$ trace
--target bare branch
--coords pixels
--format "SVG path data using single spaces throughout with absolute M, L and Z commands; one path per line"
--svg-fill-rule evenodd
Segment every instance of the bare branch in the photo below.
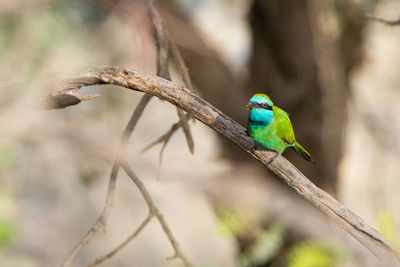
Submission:
M 165 32 L 163 28 L 162 21 L 159 13 L 154 4 L 154 0 L 148 0 L 149 4 L 149 11 L 154 30 L 154 34 L 157 48 L 157 75 L 165 79 L 170 80 L 170 75 L 168 67 L 169 45 L 167 37 Z
M 129 166 L 129 165 L 124 162 L 121 166 L 125 171 L 138 188 L 142 194 L 149 208 L 157 218 L 169 240 L 173 248 L 175 253 L 172 257 L 176 257 L 181 259 L 184 262 L 185 266 L 191 266 L 191 265 L 186 257 L 180 249 L 179 244 L 174 237 L 168 225 L 162 215 L 160 211 L 159 211 L 147 190 L 143 184 Z
M 142 148 L 141 154 L 145 153 L 147 151 L 151 148 L 158 144 L 163 143 L 161 150 L 160 148 L 159 157 L 159 168 L 157 176 L 157 178 L 159 178 L 161 173 L 160 171 L 162 163 L 163 155 L 166 147 L 169 141 L 172 136 L 179 128 L 183 126 L 182 120 L 181 120 L 171 126 L 170 130 L 161 136 L 156 140 L 148 145 L 143 149 Z M 186 120 L 190 118 L 190 117 L 187 113 L 186 116 Z M 181 110 L 179 109 L 177 108 L 177 110 Z
M 125 171 L 139 190 L 143 197 L 149 209 L 149 214 L 134 233 L 129 236 L 126 240 L 119 245 L 113 250 L 102 257 L 98 258 L 92 263 L 88 266 L 95 266 L 109 259 L 113 256 L 123 248 L 139 234 L 148 223 L 154 215 L 157 218 L 163 230 L 172 246 L 174 250 L 174 255 L 170 258 L 177 258 L 181 259 L 186 266 L 191 266 L 191 265 L 187 258 L 180 249 L 179 244 L 174 237 L 168 225 L 160 212 L 154 202 L 150 194 L 144 185 L 141 181 L 129 166 L 126 162 L 121 162 L 121 166 Z
M 122 135 L 118 152 L 113 164 L 109 180 L 109 183 L 107 191 L 106 200 L 103 210 L 95 222 L 86 234 L 70 253 L 66 260 L 63 262 L 62 266 L 68 266 L 73 260 L 76 256 L 86 245 L 91 239 L 96 232 L 101 228 L 102 226 L 105 232 L 107 220 L 111 210 L 113 203 L 115 193 L 116 183 L 117 178 L 119 170 L 119 165 L 118 161 L 125 153 L 128 141 L 140 117 L 143 112 L 145 107 L 150 100 L 152 95 L 146 94 L 141 98 L 139 103 L 135 109 Z M 60 103 L 58 100 L 56 103 Z
M 159 53 L 159 57 L 157 59 L 157 72 L 159 76 L 168 80 L 171 80 L 169 71 L 168 66 L 168 61 L 169 53 L 168 55 L 169 47 L 169 42 L 165 32 L 163 29 L 162 21 L 158 10 L 155 6 L 154 1 L 150 0 L 149 3 L 149 10 L 155 30 L 156 42 Z M 188 122 L 184 115 L 183 111 L 178 109 L 177 112 L 182 124 L 187 141 L 188 147 L 191 153 L 194 153 L 194 145 L 192 136 Z
M 400 25 L 400 17 L 396 20 L 389 20 L 375 16 L 374 14 L 365 14 L 365 17 L 372 20 L 385 24 L 391 26 Z
M 189 73 L 189 71 L 184 61 L 179 49 L 176 44 L 175 44 L 171 42 L 171 50 L 173 58 L 178 68 L 182 75 L 183 79 L 184 82 L 186 86 L 190 91 L 194 91 L 193 88 L 191 79 Z
M 170 130 L 161 136 L 156 140 L 148 145 L 144 148 L 142 149 L 141 154 L 145 153 L 147 151 L 153 147 L 158 144 L 163 143 L 162 149 L 160 151 L 160 161 L 161 163 L 163 152 L 163 151 L 165 147 L 169 141 L 171 137 L 179 128 L 183 126 L 182 123 L 182 119 L 171 126 Z M 187 114 L 185 115 L 184 115 L 186 120 L 188 120 L 191 116 Z
M 297 191 L 300 195 L 353 236 L 379 258 L 384 265 L 393 266 L 400 266 L 400 261 L 399 257 L 383 240 L 379 233 L 365 222 L 357 215 L 345 207 L 327 193 L 317 187 L 289 162 L 283 156 L 279 155 L 275 160 L 268 164 L 269 160 L 275 155 L 275 152 L 267 151 L 252 150 L 254 144 L 252 139 L 247 135 L 245 129 L 223 113 L 201 98 L 182 86 L 178 86 L 162 78 L 132 70 L 118 67 L 104 67 L 87 71 L 86 73 L 71 80 L 67 87 L 73 88 L 77 88 L 88 85 L 88 81 L 97 81 L 92 84 L 113 84 L 122 86 L 129 89 L 141 91 L 154 95 L 163 100 L 165 100 L 189 113 L 189 114 L 232 141 L 265 165 L 278 177 L 284 181 L 292 188 Z M 57 92 L 61 95 L 66 93 L 70 90 L 62 90 Z M 57 99 L 57 93 L 52 92 L 52 97 Z
M 178 68 L 182 75 L 184 83 L 189 90 L 193 91 L 193 88 L 191 79 L 189 73 L 189 71 L 184 61 L 179 49 L 176 44 L 172 43 L 172 41 L 170 42 L 171 50 L 173 58 Z M 183 117 L 183 112 L 178 109 L 178 114 L 182 123 L 181 127 L 183 127 L 183 131 L 184 131 L 189 149 L 192 154 L 194 153 L 194 144 L 188 122 L 187 122 L 190 118 L 190 117 L 186 119 L 187 118 Z
M 107 220 L 112 206 L 115 193 L 116 182 L 119 168 L 118 161 L 125 152 L 127 143 L 134 128 L 148 103 L 153 96 L 149 94 L 145 94 L 141 99 L 130 119 L 122 136 L 118 154 L 113 164 L 108 186 L 105 206 L 102 212 L 96 221 L 87 233 L 71 252 L 68 257 L 62 265 L 63 266 L 68 266 L 76 256 L 85 246 L 102 225 L 105 230 Z M 157 11 L 154 8 L 153 0 L 149 2 L 149 11 L 155 32 L 155 37 L 157 49 L 157 75 L 164 77 L 169 78 L 168 65 L 168 42 L 163 31 L 160 18 Z M 95 96 L 79 97 L 75 92 L 77 88 L 69 88 L 64 86 L 63 90 L 67 90 L 70 89 L 67 94 L 64 94 L 62 98 L 53 102 L 52 106 L 50 101 L 46 101 L 46 107 L 62 108 L 65 103 L 69 103 L 78 104 L 84 100 Z
M 151 213 L 149 213 L 145 219 L 135 231 L 123 242 L 110 252 L 103 256 L 96 259 L 95 261 L 88 265 L 88 267 L 92 267 L 98 265 L 107 260 L 111 258 L 122 249 L 139 234 L 150 221 L 151 219 L 154 215 Z
M 147 151 L 153 147 L 158 144 L 163 143 L 163 146 L 165 146 L 168 142 L 170 138 L 176 130 L 180 128 L 182 124 L 181 125 L 181 121 L 178 121 L 178 122 L 172 125 L 169 131 L 168 131 L 157 139 L 142 149 L 141 154 L 145 153 Z
M 180 110 L 182 109 L 177 108 L 177 110 L 178 116 L 181 122 L 181 124 L 180 124 L 183 129 L 187 142 L 188 147 L 190 152 L 193 154 L 194 154 L 194 143 L 190 128 L 188 121 L 190 119 L 186 117 L 184 111 Z
M 125 154 L 127 145 L 129 138 L 135 127 L 145 108 L 153 96 L 149 94 L 145 94 L 141 99 L 130 119 L 126 127 L 122 136 L 118 154 L 114 162 L 110 176 L 105 205 L 102 212 L 96 221 L 79 243 L 75 247 L 61 266 L 68 266 L 76 256 L 86 245 L 101 226 L 106 230 L 106 223 L 113 204 L 116 184 L 119 168 L 119 161 Z M 157 75 L 166 79 L 170 79 L 168 67 L 168 40 L 162 26 L 161 18 L 157 9 L 155 8 L 153 0 L 149 0 L 149 12 L 154 29 L 154 33 L 157 49 Z M 56 109 L 71 105 L 75 105 L 85 100 L 91 100 L 99 96 L 98 94 L 86 96 L 79 96 L 75 91 L 80 88 L 73 85 L 69 86 L 64 84 L 61 90 L 67 92 L 54 98 L 52 93 L 45 101 L 45 107 L 50 109 L 52 108 Z M 178 109 L 178 114 L 184 129 L 190 151 L 193 153 L 193 140 L 187 120 L 182 111 Z M 106 255 L 105 258 L 98 259 L 100 262 L 115 254 L 118 248 L 109 255 Z M 160 153 L 160 163 L 161 165 L 162 154 L 168 141 L 164 145 Z M 87 86 L 93 82 L 101 82 L 92 80 L 87 82 Z M 131 240 L 128 238 L 127 243 Z M 142 228 L 140 228 L 138 234 Z M 133 239 L 132 235 L 130 238 Z

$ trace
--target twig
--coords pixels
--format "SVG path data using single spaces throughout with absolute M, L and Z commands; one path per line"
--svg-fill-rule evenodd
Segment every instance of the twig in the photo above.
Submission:
M 193 88 L 191 79 L 189 73 L 189 71 L 184 61 L 179 49 L 176 44 L 171 42 L 170 47 L 171 45 L 171 53 L 178 68 L 182 75 L 183 80 L 186 86 L 190 91 L 194 91 Z
M 141 154 L 145 153 L 147 151 L 156 145 L 160 143 L 163 143 L 161 150 L 160 148 L 159 157 L 159 168 L 157 176 L 157 178 L 159 178 L 161 173 L 161 168 L 162 164 L 163 154 L 168 143 L 173 134 L 181 127 L 182 127 L 182 120 L 181 120 L 171 126 L 170 130 L 161 136 L 156 140 L 148 145 L 143 149 L 142 148 Z M 186 115 L 186 120 L 190 117 L 187 113 Z
M 161 136 L 156 140 L 151 143 L 144 148 L 142 149 L 141 154 L 145 153 L 147 151 L 153 147 L 158 144 L 163 143 L 163 145 L 164 147 L 176 130 L 178 130 L 181 126 L 182 128 L 182 121 L 180 120 L 172 125 L 170 129 L 166 133 Z M 186 114 L 186 119 L 190 119 L 190 115 Z
M 149 213 L 145 219 L 134 233 L 132 234 L 124 241 L 113 250 L 107 254 L 97 259 L 92 263 L 88 266 L 95 266 L 105 261 L 113 256 L 123 248 L 138 235 L 145 226 L 146 226 L 153 216 L 157 218 L 163 230 L 172 246 L 174 250 L 174 255 L 170 258 L 177 258 L 181 259 L 186 266 L 191 266 L 191 265 L 187 258 L 180 249 L 179 244 L 174 237 L 168 225 L 160 212 L 154 202 L 150 194 L 144 185 L 141 181 L 129 166 L 126 162 L 121 162 L 120 166 L 124 169 L 127 174 L 131 179 L 139 190 L 143 197 L 149 209 Z
M 149 0 L 149 10 L 152 20 L 154 27 L 156 39 L 156 44 L 159 52 L 159 56 L 157 59 L 157 75 L 167 80 L 171 80 L 169 71 L 168 67 L 169 49 L 169 42 L 165 31 L 163 28 L 162 21 L 158 9 L 156 8 L 153 0 Z M 190 152 L 194 154 L 194 144 L 192 136 L 188 122 L 182 110 L 177 109 L 178 115 L 182 123 L 182 125 Z M 184 78 L 189 81 L 191 86 L 190 78 Z M 186 70 L 186 75 L 188 75 L 187 72 Z M 183 60 L 182 63 L 184 65 Z
M 134 233 L 133 233 L 123 242 L 110 252 L 103 256 L 96 259 L 95 261 L 88 265 L 88 267 L 92 267 L 97 265 L 111 258 L 112 257 L 122 249 L 140 233 L 143 229 L 150 221 L 153 216 L 153 213 L 149 213 L 145 219 L 137 229 L 136 229 Z
M 68 84 L 67 89 L 52 93 L 52 99 L 57 98 L 57 94 L 62 95 L 71 90 L 77 91 L 81 86 L 85 86 L 90 83 L 94 84 L 110 84 L 119 85 L 129 89 L 141 91 L 154 95 L 184 110 L 194 117 L 224 136 L 239 146 L 265 165 L 275 174 L 314 206 L 348 232 L 373 253 L 378 256 L 384 266 L 400 266 L 400 258 L 383 240 L 379 233 L 365 222 L 357 215 L 345 207 L 327 193 L 317 187 L 289 162 L 283 156 L 279 155 L 274 161 L 267 165 L 268 161 L 276 154 L 270 151 L 266 151 L 252 150 L 254 144 L 251 138 L 246 134 L 246 130 L 226 115 L 201 98 L 182 86 L 178 86 L 166 80 L 159 77 L 124 68 L 116 67 L 103 67 L 90 70 L 84 74 L 73 79 Z
M 107 190 L 106 201 L 102 212 L 95 222 L 86 234 L 70 253 L 66 260 L 62 264 L 63 267 L 68 266 L 76 256 L 86 245 L 90 241 L 93 236 L 102 226 L 105 232 L 108 217 L 112 207 L 115 193 L 116 183 L 117 178 L 119 170 L 119 165 L 118 161 L 125 153 L 128 141 L 137 123 L 143 112 L 145 107 L 150 100 L 152 95 L 146 94 L 141 98 L 139 103 L 135 109 L 125 129 L 121 138 L 120 145 L 115 159 L 112 168 L 109 180 L 109 184 Z
M 62 265 L 64 267 L 68 266 L 76 256 L 86 245 L 102 225 L 106 230 L 106 223 L 112 206 L 115 193 L 116 182 L 119 169 L 118 161 L 124 153 L 126 149 L 126 145 L 133 130 L 148 103 L 153 96 L 149 94 L 145 94 L 141 99 L 130 119 L 121 139 L 121 143 L 119 149 L 118 154 L 114 162 L 109 180 L 108 190 L 107 191 L 106 202 L 103 211 L 87 233 L 71 252 Z M 157 49 L 157 75 L 162 77 L 169 78 L 168 65 L 168 42 L 163 31 L 160 18 L 157 10 L 155 10 L 153 1 L 151 0 L 149 4 L 149 11 L 155 32 L 155 37 Z M 68 94 L 64 94 L 64 96 L 61 100 L 53 102 L 53 106 L 57 108 L 67 101 L 72 101 L 76 104 L 78 104 L 83 100 L 89 99 L 94 96 L 85 96 L 85 98 L 78 98 L 76 94 L 73 90 Z
M 375 16 L 374 14 L 365 14 L 365 17 L 372 20 L 385 24 L 391 26 L 400 25 L 400 17 L 396 20 L 389 20 Z
M 159 13 L 154 4 L 154 0 L 148 0 L 149 12 L 153 26 L 157 50 L 157 75 L 165 79 L 170 80 L 170 75 L 168 67 L 169 47 L 168 40 L 165 32 L 162 25 L 162 21 Z
M 189 71 L 184 61 L 179 49 L 176 44 L 171 41 L 170 45 L 171 49 L 171 53 L 175 62 L 175 63 L 178 67 L 178 68 L 182 75 L 183 80 L 186 86 L 189 90 L 193 91 L 193 88 L 191 79 L 189 73 Z M 184 131 L 189 149 L 192 154 L 194 153 L 194 144 L 193 140 L 189 126 L 188 121 L 190 117 L 186 119 L 187 118 L 183 117 L 183 112 L 181 112 L 178 108 L 178 114 L 182 122 L 183 131 Z M 195 121 L 194 118 L 193 121 Z
M 169 227 L 160 211 L 158 209 L 151 197 L 151 196 L 143 184 L 140 180 L 131 169 L 128 164 L 124 163 L 121 166 L 125 171 L 138 188 L 142 194 L 150 210 L 158 220 L 161 225 L 171 244 L 174 250 L 174 254 L 172 257 L 180 258 L 184 262 L 185 266 L 191 266 L 189 261 L 180 249 L 179 244 L 174 237 Z
M 102 225 L 105 231 L 106 228 L 106 223 L 112 206 L 115 193 L 116 181 L 119 169 L 119 160 L 124 156 L 126 149 L 126 145 L 133 130 L 148 103 L 152 97 L 152 95 L 146 93 L 141 99 L 130 119 L 122 136 L 118 154 L 114 162 L 109 180 L 109 184 L 107 193 L 106 202 L 103 211 L 88 232 L 76 246 L 61 266 L 68 266 L 76 256 L 85 246 Z M 168 68 L 168 40 L 163 29 L 161 19 L 157 9 L 155 8 L 153 0 L 149 0 L 149 11 L 154 30 L 154 34 L 157 48 L 157 75 L 166 79 L 170 79 L 170 76 Z M 60 108 L 69 101 L 78 104 L 84 100 L 91 100 L 99 96 L 97 94 L 93 95 L 81 97 L 75 93 L 73 89 L 61 97 L 46 102 L 53 104 L 47 107 L 50 108 Z M 178 112 L 181 122 L 184 127 L 186 136 L 190 151 L 193 153 L 193 141 L 186 118 L 181 110 L 178 110 Z M 167 141 L 160 153 L 160 163 L 165 146 Z M 111 257 L 116 251 L 110 253 L 104 257 Z M 134 238 L 135 234 L 128 239 L 127 242 Z M 137 234 L 141 231 L 141 227 L 137 233 Z
M 177 108 L 177 110 L 178 116 L 181 122 L 181 124 L 180 124 L 182 128 L 186 138 L 188 147 L 190 152 L 193 154 L 194 154 L 194 143 L 190 128 L 188 121 L 191 118 L 189 117 L 188 119 L 184 112 L 181 109 Z

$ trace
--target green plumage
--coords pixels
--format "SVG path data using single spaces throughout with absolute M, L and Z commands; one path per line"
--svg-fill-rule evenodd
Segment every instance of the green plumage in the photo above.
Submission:
M 291 147 L 305 159 L 309 161 L 315 162 L 307 151 L 296 141 L 293 129 L 288 114 L 277 106 L 274 106 L 272 102 L 268 96 L 264 94 L 255 94 L 250 100 L 248 107 L 250 109 L 247 127 L 248 132 L 258 146 L 272 150 L 282 154 L 287 147 Z

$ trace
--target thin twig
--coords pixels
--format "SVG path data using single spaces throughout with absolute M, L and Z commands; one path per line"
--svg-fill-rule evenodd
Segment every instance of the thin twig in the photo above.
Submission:
M 135 231 L 123 242 L 110 252 L 103 256 L 96 259 L 95 261 L 88 265 L 88 267 L 92 267 L 97 265 L 111 258 L 112 257 L 122 249 L 142 231 L 145 226 L 149 223 L 151 219 L 154 215 L 153 213 L 149 213 L 145 219 Z
M 179 244 L 174 237 L 170 229 L 163 216 L 153 201 L 151 196 L 141 181 L 132 170 L 127 163 L 124 162 L 121 166 L 125 171 L 138 188 L 142 194 L 149 208 L 157 218 L 160 223 L 172 246 L 174 250 L 173 258 L 175 257 L 179 258 L 184 262 L 185 266 L 191 266 L 189 261 L 180 249 Z
M 83 249 L 100 227 L 106 228 L 106 223 L 112 206 L 115 193 L 116 182 L 119 169 L 119 160 L 125 155 L 127 142 L 134 128 L 148 103 L 152 97 L 152 95 L 146 93 L 141 99 L 130 119 L 122 136 L 118 154 L 114 162 L 109 180 L 109 184 L 106 198 L 106 202 L 103 211 L 88 232 L 76 246 L 62 265 L 63 267 L 69 265 L 79 252 Z M 170 80 L 170 76 L 168 68 L 168 40 L 162 26 L 162 22 L 158 11 L 154 5 L 154 0 L 149 0 L 149 11 L 154 30 L 154 34 L 157 48 L 157 75 Z M 62 106 L 65 101 L 74 101 L 77 104 L 84 100 L 91 100 L 99 95 L 94 95 L 82 97 L 77 96 L 75 93 L 71 93 L 73 98 L 70 97 L 66 100 L 63 97 L 62 101 L 52 101 L 54 109 Z M 193 142 L 189 127 L 185 116 L 179 116 L 183 125 L 187 124 L 185 133 L 188 143 L 191 151 L 193 154 Z M 178 111 L 178 115 L 184 112 L 182 111 Z M 161 151 L 160 161 L 163 153 Z M 142 228 L 138 229 L 140 233 Z M 127 243 L 131 240 L 128 238 Z M 165 147 L 161 150 L 163 151 Z
M 193 89 L 192 82 L 190 76 L 189 71 L 184 61 L 179 49 L 175 43 L 170 42 L 171 52 L 171 53 L 176 64 L 178 68 L 182 75 L 183 80 L 186 86 L 190 91 L 194 91 Z
M 157 59 L 157 75 L 167 80 L 171 80 L 169 71 L 168 67 L 169 49 L 169 43 L 168 38 L 166 32 L 163 28 L 162 20 L 158 10 L 155 5 L 153 0 L 149 0 L 149 10 L 152 20 L 154 27 L 156 39 L 156 44 L 159 52 L 159 56 Z M 192 136 L 188 122 L 185 116 L 184 117 L 184 112 L 178 109 L 178 115 L 182 123 L 189 150 L 192 153 L 194 153 L 194 144 Z M 190 78 L 184 78 L 190 82 L 190 87 L 191 85 Z
M 141 91 L 154 95 L 184 110 L 194 117 L 236 144 L 266 166 L 289 186 L 298 192 L 301 196 L 334 221 L 378 257 L 382 262 L 382 266 L 400 266 L 400 257 L 382 238 L 380 234 L 357 215 L 345 207 L 327 193 L 316 186 L 280 154 L 274 161 L 267 165 L 268 161 L 274 156 L 276 152 L 253 150 L 254 142 L 247 134 L 245 129 L 219 110 L 183 86 L 179 86 L 159 77 L 120 67 L 103 67 L 90 70 L 84 74 L 71 80 L 64 90 L 53 92 L 51 98 L 57 98 L 57 94 L 62 95 L 72 90 L 76 91 L 82 86 L 102 84 L 110 84 L 119 85 L 129 89 Z
M 118 161 L 125 153 L 128 141 L 137 123 L 143 112 L 145 107 L 150 100 L 152 96 L 146 93 L 141 99 L 134 111 L 127 125 L 124 130 L 120 143 L 116 158 L 115 158 L 110 175 L 105 204 L 102 212 L 99 216 L 95 222 L 86 234 L 70 253 L 66 260 L 62 264 L 63 267 L 68 266 L 73 260 L 76 256 L 86 245 L 90 241 L 93 236 L 102 226 L 105 232 L 108 217 L 112 207 L 115 194 L 116 182 L 119 170 L 119 165 Z
M 188 69 L 181 54 L 179 49 L 176 44 L 171 41 L 170 44 L 171 49 L 171 53 L 176 64 L 182 76 L 184 82 L 186 86 L 189 90 L 193 91 L 192 81 L 191 80 Z M 184 131 L 189 149 L 192 154 L 194 153 L 194 144 L 193 139 L 189 126 L 188 121 L 190 117 L 186 119 L 187 118 L 183 117 L 183 112 L 178 109 L 178 114 L 182 122 L 183 131 Z M 194 118 L 193 117 L 193 122 L 195 122 Z
M 170 129 L 156 140 L 151 143 L 141 150 L 143 151 L 139 152 L 142 154 L 144 153 L 156 145 L 162 143 L 164 143 L 164 147 L 166 142 L 167 144 L 170 138 L 174 133 L 176 131 L 181 127 L 182 127 L 182 121 L 180 120 L 172 125 Z M 186 114 L 185 116 L 187 120 L 188 119 L 190 118 L 190 115 Z
M 143 149 L 142 148 L 141 154 L 145 153 L 147 151 L 151 148 L 160 143 L 163 143 L 161 150 L 160 148 L 159 157 L 159 161 L 157 174 L 157 178 L 158 180 L 161 174 L 161 170 L 163 155 L 166 147 L 169 141 L 172 136 L 176 131 L 178 129 L 183 126 L 182 125 L 182 121 L 181 120 L 171 126 L 170 130 L 161 136 L 156 140 L 148 145 Z M 190 117 L 186 114 L 186 118 Z
M 396 20 L 389 20 L 375 16 L 374 14 L 368 14 L 370 13 L 366 14 L 365 13 L 365 17 L 372 20 L 385 24 L 391 26 L 400 25 L 400 17 Z
M 190 118 L 191 117 L 187 118 L 187 117 L 185 114 L 185 112 L 178 108 L 177 109 L 178 116 L 181 122 L 181 126 L 185 135 L 187 142 L 188 147 L 190 152 L 193 154 L 194 154 L 194 143 L 190 128 L 188 121 Z
M 161 150 L 160 148 L 159 157 L 159 168 L 161 168 L 163 156 L 166 146 L 172 136 L 178 129 L 182 127 L 183 129 L 183 120 L 180 120 L 172 125 L 170 129 L 164 134 L 154 141 L 146 146 L 146 147 L 142 149 L 141 154 L 145 153 L 147 151 L 153 147 L 158 144 L 163 143 Z M 190 119 L 192 117 L 188 114 L 184 114 L 185 118 L 186 121 Z M 160 170 L 159 169 L 157 177 L 159 178 L 160 174 Z
M 149 12 L 151 19 L 154 31 L 155 40 L 157 49 L 157 75 L 165 79 L 170 80 L 170 75 L 168 65 L 169 53 L 169 45 L 167 37 L 165 32 L 163 28 L 162 21 L 159 13 L 156 7 L 155 8 L 154 0 L 148 0 Z
M 174 237 L 170 229 L 163 216 L 155 204 L 150 194 L 142 182 L 133 171 L 126 162 L 121 161 L 120 165 L 125 171 L 139 190 L 143 197 L 149 209 L 149 213 L 146 218 L 136 230 L 124 241 L 114 249 L 110 252 L 103 256 L 97 259 L 92 263 L 89 266 L 93 267 L 109 259 L 117 253 L 123 248 L 139 234 L 148 223 L 154 215 L 157 218 L 163 230 L 172 246 L 174 250 L 174 254 L 171 258 L 177 258 L 181 259 L 185 266 L 191 266 L 191 265 L 187 258 L 180 249 L 179 244 Z
M 87 233 L 71 252 L 68 257 L 62 265 L 64 267 L 68 266 L 76 256 L 86 245 L 102 225 L 105 230 L 107 220 L 112 206 L 115 193 L 116 182 L 119 169 L 118 160 L 125 152 L 128 140 L 134 128 L 148 103 L 153 96 L 149 94 L 145 94 L 141 99 L 130 119 L 122 136 L 118 154 L 114 162 L 109 180 L 109 184 L 107 192 L 106 201 L 104 208 L 102 212 L 96 221 Z M 157 49 L 157 75 L 162 77 L 169 78 L 168 65 L 168 42 L 163 31 L 160 18 L 157 11 L 155 10 L 153 1 L 150 1 L 149 7 L 150 5 L 149 11 L 155 32 L 155 37 Z M 76 104 L 80 103 L 74 99 Z M 55 102 L 58 106 L 61 103 Z M 91 96 L 86 96 L 85 99 L 86 99 Z

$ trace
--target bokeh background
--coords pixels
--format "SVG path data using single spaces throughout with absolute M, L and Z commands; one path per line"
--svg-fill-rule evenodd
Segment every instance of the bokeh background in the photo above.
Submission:
M 266 92 L 277 105 L 290 113 L 297 138 L 317 161 L 316 165 L 306 162 L 291 150 L 283 154 L 317 185 L 330 193 L 380 231 L 394 248 L 400 249 L 399 223 L 400 219 L 400 149 L 399 145 L 400 117 L 400 25 L 391 27 L 366 19 L 363 14 L 370 13 L 389 19 L 397 19 L 400 13 L 400 2 L 396 0 L 165 0 L 158 1 L 169 36 L 180 48 L 198 94 L 243 125 L 247 116 L 245 105 L 253 93 Z M 14 267 L 59 266 L 98 216 L 104 204 L 108 178 L 121 134 L 141 94 L 111 86 L 83 88 L 82 94 L 100 93 L 102 97 L 63 110 L 43 111 L 38 100 L 61 79 L 95 66 L 113 65 L 127 67 L 154 74 L 156 53 L 151 24 L 145 2 L 140 0 L 13 0 L 0 3 L 0 266 Z M 195 155 L 188 151 L 183 133 L 179 131 L 172 138 L 165 151 L 163 161 L 159 164 L 159 146 L 141 155 L 140 150 L 169 129 L 177 120 L 176 109 L 168 103 L 152 99 L 132 136 L 128 149 L 128 161 L 148 188 L 188 258 L 197 266 L 380 266 L 377 258 L 277 179 L 245 153 L 199 122 L 191 124 L 195 145 Z M 118 179 L 117 194 L 106 233 L 100 231 L 74 261 L 73 266 L 83 266 L 112 249 L 134 231 L 148 213 L 145 201 L 122 171 Z M 179 260 L 165 260 L 174 253 L 157 221 L 153 220 L 135 240 L 103 266 L 183 266 Z M 182 84 L 181 76 L 171 63 L 173 82 Z

